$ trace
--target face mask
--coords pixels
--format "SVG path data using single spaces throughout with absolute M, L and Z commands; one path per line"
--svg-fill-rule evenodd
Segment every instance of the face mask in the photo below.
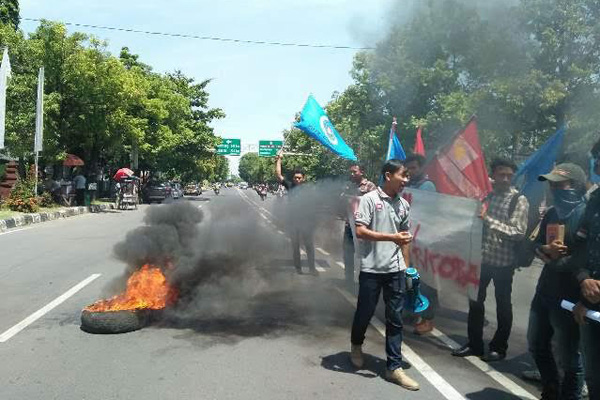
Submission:
M 554 206 L 557 211 L 559 218 L 562 219 L 568 218 L 574 209 L 585 200 L 583 198 L 579 192 L 573 189 L 554 189 L 551 191 L 554 201 Z

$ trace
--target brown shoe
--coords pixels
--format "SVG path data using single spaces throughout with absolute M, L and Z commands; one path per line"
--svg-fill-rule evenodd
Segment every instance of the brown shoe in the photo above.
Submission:
M 431 332 L 434 328 L 434 324 L 432 320 L 430 320 L 422 319 L 419 323 L 415 324 L 414 334 L 420 335 L 424 335 Z
M 352 345 L 351 348 L 350 358 L 352 364 L 355 368 L 360 369 L 364 366 L 364 360 L 362 350 L 362 346 L 360 345 Z
M 407 375 L 401 367 L 393 371 L 386 370 L 386 379 L 391 382 L 399 385 L 408 390 L 415 391 L 419 390 L 420 388 L 419 384 L 414 380 Z

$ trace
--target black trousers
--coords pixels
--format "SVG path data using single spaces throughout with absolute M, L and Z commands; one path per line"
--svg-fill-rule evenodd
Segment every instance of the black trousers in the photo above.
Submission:
M 292 235 L 292 244 L 294 265 L 297 270 L 301 270 L 301 251 L 300 253 L 301 241 L 302 241 L 306 250 L 308 262 L 309 270 L 315 270 L 315 257 L 314 238 L 314 234 L 312 231 L 304 230 L 295 230 Z
M 480 281 L 477 300 L 469 302 L 468 329 L 469 346 L 476 352 L 483 353 L 484 348 L 483 337 L 483 331 L 485 316 L 485 301 L 489 284 L 494 281 L 495 295 L 497 307 L 497 330 L 489 346 L 490 351 L 494 351 L 505 354 L 508 348 L 508 340 L 511 332 L 513 320 L 512 301 L 512 287 L 514 272 L 514 267 L 496 267 L 482 264 L 481 269 Z
M 84 206 L 85 204 L 85 189 L 76 189 L 76 202 L 78 206 Z

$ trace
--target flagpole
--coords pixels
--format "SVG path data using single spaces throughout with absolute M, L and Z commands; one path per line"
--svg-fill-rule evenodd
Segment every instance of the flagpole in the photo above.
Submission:
M 38 189 L 38 165 L 39 153 L 36 149 L 35 154 L 35 173 L 34 180 L 35 178 L 34 191 L 34 197 L 37 197 Z

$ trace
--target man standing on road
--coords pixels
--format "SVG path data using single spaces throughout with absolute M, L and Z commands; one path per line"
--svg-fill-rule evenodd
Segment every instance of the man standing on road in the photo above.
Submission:
M 528 346 L 540 372 L 542 384 L 542 400 L 563 400 L 580 399 L 583 382 L 583 366 L 579 348 L 580 338 L 579 328 L 570 313 L 560 307 L 562 299 L 577 303 L 580 289 L 575 276 L 584 261 L 585 251 L 577 234 L 580 227 L 586 206 L 584 197 L 586 178 L 585 172 L 577 165 L 570 163 L 558 164 L 549 174 L 539 176 L 540 180 L 549 182 L 554 206 L 549 208 L 542 219 L 534 253 L 544 262 L 544 267 L 540 276 L 531 305 L 528 333 Z
M 315 265 L 314 231 L 314 227 L 304 221 L 299 221 L 295 220 L 291 222 L 296 226 L 292 227 L 292 237 L 293 257 L 294 265 L 298 274 L 302 273 L 301 263 L 300 244 L 302 238 L 307 254 L 309 267 L 309 271 L 313 276 L 318 274 Z M 282 156 L 278 155 L 276 159 L 276 176 L 278 180 L 288 191 L 291 204 L 290 207 L 292 214 L 296 208 L 298 212 L 303 205 L 299 204 L 293 204 L 294 200 L 297 196 L 298 187 L 305 183 L 305 175 L 303 171 L 299 169 L 294 170 L 293 176 L 291 182 L 287 181 L 282 174 Z
M 76 202 L 78 206 L 85 206 L 85 197 L 86 179 L 83 175 L 80 169 L 76 169 L 75 176 L 73 179 L 73 185 L 76 192 Z
M 364 175 L 364 168 L 357 164 L 350 166 L 350 178 L 351 182 L 344 194 L 348 197 L 348 205 L 353 215 L 357 208 L 361 196 L 377 189 L 376 185 L 367 179 Z M 350 219 L 346 214 L 346 220 L 343 241 L 343 246 L 346 284 L 352 289 L 354 286 L 355 256 L 355 250 L 354 237 Z
M 589 392 L 589 400 L 600 400 L 600 322 L 586 319 L 585 315 L 588 310 L 600 311 L 600 189 L 596 189 L 591 195 L 585 212 L 582 225 L 577 235 L 587 241 L 586 260 L 576 276 L 577 281 L 580 287 L 580 301 L 574 310 L 575 318 L 581 328 L 582 346 L 586 380 Z M 594 154 L 595 162 L 595 173 L 600 175 L 600 158 L 598 154 Z
M 406 158 L 405 163 L 410 175 L 410 180 L 407 187 L 415 189 L 433 192 L 437 192 L 435 184 L 429 180 L 425 172 L 426 159 L 423 155 L 417 154 L 411 154 Z M 430 305 L 421 315 L 415 325 L 414 333 L 418 335 L 424 335 L 434 330 L 434 325 L 433 321 L 437 307 L 439 302 L 437 290 L 422 281 L 421 286 L 423 295 L 429 299 Z
M 468 343 L 462 347 L 453 351 L 453 356 L 484 356 L 483 330 L 485 315 L 485 301 L 489 284 L 493 281 L 497 308 L 497 330 L 489 346 L 489 354 L 482 359 L 488 362 L 499 361 L 505 359 L 508 346 L 508 340 L 511 332 L 513 320 L 512 301 L 512 285 L 516 261 L 515 244 L 524 238 L 527 230 L 529 204 L 525 196 L 520 195 L 516 189 L 511 186 L 511 182 L 517 167 L 511 160 L 497 159 L 492 162 L 491 166 L 493 185 L 493 192 L 487 197 L 480 214 L 484 226 L 482 240 L 482 261 L 477 301 L 469 301 L 468 330 Z M 518 195 L 514 204 L 514 210 L 511 210 L 511 204 Z
M 405 271 L 409 264 L 410 244 L 412 237 L 409 231 L 409 203 L 398 196 L 408 182 L 408 171 L 401 160 L 388 160 L 382 169 L 383 186 L 361 197 L 358 209 L 355 214 L 356 234 L 360 241 L 361 266 L 358 301 L 352 328 L 351 341 L 351 362 L 357 368 L 362 368 L 364 364 L 362 348 L 367 328 L 376 308 L 382 290 L 385 304 L 386 330 L 386 348 L 387 360 L 386 379 L 409 390 L 419 390 L 419 384 L 408 376 L 403 370 L 401 350 L 403 324 L 401 315 L 405 299 L 406 281 Z

